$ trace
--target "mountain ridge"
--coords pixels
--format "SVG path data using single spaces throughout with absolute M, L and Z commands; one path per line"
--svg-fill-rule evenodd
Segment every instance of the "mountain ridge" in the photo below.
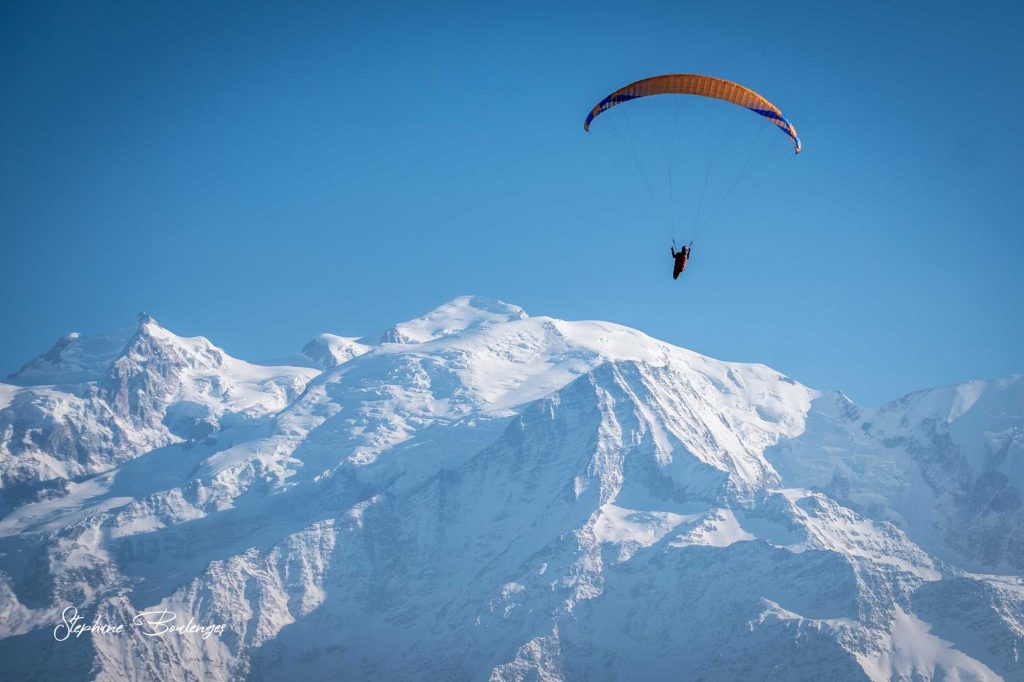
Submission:
M 1024 460 L 1024 382 L 1018 377 L 912 394 L 876 410 L 859 407 L 839 392 L 818 392 L 763 365 L 717 361 L 612 323 L 532 317 L 516 306 L 478 297 L 459 297 L 376 338 L 323 335 L 311 341 L 321 369 L 256 366 L 234 359 L 207 341 L 177 337 L 147 319 L 107 373 L 57 406 L 91 400 L 152 442 L 120 450 L 106 441 L 84 447 L 96 462 L 35 496 L 11 497 L 0 521 L 0 668 L 5 675 L 40 676 L 62 669 L 61 650 L 47 644 L 50 656 L 25 657 L 26 647 L 43 645 L 63 603 L 121 622 L 158 606 L 228 628 L 224 638 L 97 637 L 78 645 L 95 679 L 269 679 L 343 675 L 347 679 L 739 679 L 772 671 L 782 679 L 1021 679 L 1024 675 L 1024 591 L 1019 468 Z M 47 421 L 27 421 L 24 404 L 56 395 L 57 387 L 21 386 L 0 413 L 0 424 L 27 434 Z M 17 471 L 36 460 L 0 439 L 0 471 Z

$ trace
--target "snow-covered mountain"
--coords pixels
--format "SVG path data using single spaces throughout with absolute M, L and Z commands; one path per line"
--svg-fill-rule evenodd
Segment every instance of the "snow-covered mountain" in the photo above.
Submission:
M 337 336 L 333 334 L 326 333 L 320 335 L 306 344 L 301 353 L 322 369 L 329 369 L 365 353 L 372 349 L 373 345 L 362 343 L 358 338 Z
M 204 339 L 181 339 L 144 316 L 135 329 L 99 337 L 69 336 L 0 386 L 0 616 L 0 678 L 139 680 L 419 679 L 560 680 L 1024 680 L 1024 432 L 1024 377 L 978 382 L 913 394 L 875 411 L 859 408 L 838 392 L 817 392 L 767 367 L 713 360 L 615 324 L 530 317 L 517 305 L 462 296 L 422 316 L 370 337 L 321 335 L 302 350 L 318 369 L 256 366 L 233 359 Z M 66 606 L 78 607 L 90 622 L 130 624 L 138 614 L 166 610 L 224 632 L 148 635 L 147 626 L 56 640 L 54 630 Z
M 0 512 L 32 500 L 65 495 L 77 479 L 110 470 L 118 464 L 172 443 L 202 440 L 227 424 L 250 425 L 264 421 L 294 400 L 318 371 L 305 368 L 256 366 L 231 357 L 204 338 L 183 338 L 163 329 L 152 317 L 142 314 L 135 327 L 91 338 L 74 333 L 60 339 L 53 348 L 9 377 L 0 397 Z

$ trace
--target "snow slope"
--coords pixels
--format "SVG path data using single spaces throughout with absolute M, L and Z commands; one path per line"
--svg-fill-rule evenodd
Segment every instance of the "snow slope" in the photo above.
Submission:
M 977 381 L 914 393 L 875 410 L 860 409 L 841 396 L 827 396 L 814 402 L 805 434 L 768 452 L 766 457 L 792 484 L 819 489 L 852 508 L 892 522 L 911 533 L 919 543 L 938 555 L 974 570 L 1020 573 L 1024 568 L 1024 374 L 997 381 Z
M 38 446 L 15 451 L 6 435 L 2 461 L 28 481 L 65 481 L 9 503 L 0 530 L 0 678 L 166 679 L 392 679 L 589 680 L 732 679 L 829 680 L 1024 680 L 1024 593 L 1018 548 L 1021 423 L 1024 413 L 1018 377 L 915 394 L 876 411 L 861 410 L 840 394 L 815 391 L 762 365 L 719 362 L 612 323 L 533 318 L 511 304 L 467 295 L 375 337 L 320 336 L 304 350 L 324 371 L 243 364 L 203 339 L 181 339 L 144 318 L 129 344 L 83 387 L 3 387 L 5 434 L 31 432 L 36 422 L 74 424 L 72 442 L 91 464 Z M 58 644 L 51 635 L 63 607 L 74 604 L 90 617 L 117 623 L 160 608 L 226 628 L 221 636 L 93 635 Z M 38 418 L 21 405 L 49 392 L 60 395 Z M 45 367 L 79 367 L 90 362 L 58 359 Z

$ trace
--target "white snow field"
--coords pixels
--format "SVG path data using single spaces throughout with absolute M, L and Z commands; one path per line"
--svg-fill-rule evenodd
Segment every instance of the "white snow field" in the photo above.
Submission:
M 0 385 L 0 679 L 125 680 L 1024 680 L 1024 378 L 979 381 L 912 394 L 876 410 L 859 408 L 840 393 L 813 390 L 767 367 L 714 360 L 612 323 L 534 317 L 502 301 L 464 296 L 375 336 L 321 335 L 305 346 L 295 366 L 261 366 L 233 358 L 204 338 L 180 338 L 144 314 L 133 327 L 93 338 L 72 333 Z M 57 641 L 54 630 L 70 605 L 90 622 L 129 624 L 120 634 L 94 632 Z M 187 631 L 152 636 L 132 618 L 164 609 Z

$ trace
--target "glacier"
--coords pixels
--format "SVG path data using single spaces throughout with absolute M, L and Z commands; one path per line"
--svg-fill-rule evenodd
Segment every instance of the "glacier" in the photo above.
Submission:
M 764 365 L 717 361 L 614 323 L 531 317 L 519 306 L 478 296 L 462 296 L 372 336 L 319 335 L 289 361 L 260 365 L 232 357 L 203 337 L 179 337 L 143 313 L 134 325 L 104 335 L 69 334 L 0 385 L 0 679 L 179 680 L 689 680 L 1024 680 L 1024 376 L 973 382 L 913 393 L 875 410 L 858 406 L 838 391 L 817 391 Z M 141 626 L 58 639 L 53 635 L 68 607 L 76 607 L 88 623 L 132 624 L 141 614 L 174 613 L 180 622 L 222 627 L 213 637 L 199 630 L 154 636 Z

